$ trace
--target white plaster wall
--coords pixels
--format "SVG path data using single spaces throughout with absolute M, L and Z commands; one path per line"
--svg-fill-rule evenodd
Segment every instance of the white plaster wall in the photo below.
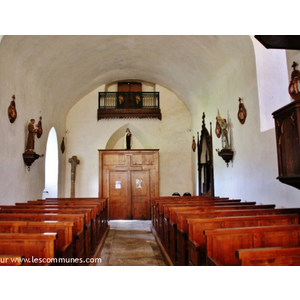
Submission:
M 157 85 L 155 90 L 160 92 L 160 103 L 162 115 L 162 120 L 154 119 L 117 119 L 101 120 L 97 121 L 98 92 L 104 91 L 105 86 L 101 86 L 84 97 L 72 107 L 67 116 L 66 125 L 67 131 L 66 140 L 66 157 L 69 158 L 76 155 L 81 162 L 77 167 L 75 190 L 76 196 L 80 197 L 87 196 L 98 196 L 98 149 L 105 149 L 108 142 L 115 132 L 122 128 L 125 135 L 125 128 L 129 127 L 133 135 L 133 149 L 145 148 L 145 144 L 152 149 L 159 149 L 160 169 L 160 195 L 170 195 L 176 191 L 182 194 L 188 191 L 192 192 L 193 188 L 191 165 L 191 145 L 192 141 L 191 126 L 191 115 L 186 106 L 179 98 L 167 89 Z M 70 196 L 70 186 L 71 166 L 66 159 L 65 196 Z M 113 143 L 113 149 L 123 149 L 123 133 L 121 138 Z M 138 140 L 137 136 L 143 136 L 143 139 Z
M 290 102 L 290 97 L 287 92 L 288 80 L 288 72 L 287 67 L 286 52 L 285 50 L 271 49 L 267 49 L 251 35 L 255 53 L 256 73 L 258 88 L 258 92 L 260 107 L 259 106 L 261 132 L 274 128 L 274 122 L 273 117 L 270 113 L 270 111 L 275 111 L 279 109 Z
M 61 114 L 52 107 L 52 99 L 50 94 L 44 90 L 48 87 L 42 87 L 38 85 L 36 79 L 30 71 L 30 70 L 21 66 L 22 62 L 20 58 L 12 54 L 8 46 L 3 43 L 5 37 L 1 40 L 0 47 L 0 135 L 1 139 L 0 146 L 0 188 L 1 192 L 0 201 L 1 204 L 14 204 L 17 202 L 23 202 L 33 199 L 42 198 L 43 192 L 45 185 L 45 158 L 43 157 L 36 160 L 29 171 L 24 163 L 22 154 L 25 150 L 28 132 L 27 127 L 31 118 L 35 118 L 37 123 L 40 116 L 42 116 L 43 128 L 43 134 L 41 138 L 35 140 L 35 152 L 39 154 L 46 154 L 46 147 L 48 135 L 51 128 L 55 127 L 60 141 L 65 131 L 65 116 Z M 7 110 L 13 95 L 15 95 L 16 106 L 18 115 L 14 123 L 9 122 Z M 59 157 L 59 183 L 59 191 L 61 191 L 64 180 L 64 157 L 60 152 Z
M 236 61 L 235 64 L 227 65 L 215 76 L 215 80 L 208 85 L 208 91 L 205 99 L 202 99 L 202 109 L 206 114 L 206 122 L 207 128 L 212 121 L 213 129 L 214 167 L 215 183 L 215 194 L 219 196 L 226 196 L 232 198 L 239 198 L 243 201 L 255 201 L 258 203 L 269 203 L 276 204 L 277 207 L 294 207 L 299 205 L 299 190 L 279 182 L 276 178 L 278 174 L 276 144 L 275 131 L 272 129 L 261 132 L 261 121 L 259 111 L 259 103 L 257 82 L 254 55 L 247 55 L 239 61 Z M 219 157 L 215 149 L 221 149 L 221 140 L 217 138 L 214 132 L 217 113 L 218 108 L 222 117 L 229 119 L 231 125 L 232 147 L 234 151 L 234 155 L 233 162 L 228 167 L 221 157 Z M 238 106 L 238 97 L 242 98 L 247 111 L 248 116 L 244 125 L 240 124 L 237 118 Z M 201 131 L 201 118 L 199 109 L 199 116 L 193 115 L 193 119 L 198 120 L 198 123 L 193 121 L 193 132 Z M 268 115 L 273 113 L 271 104 L 268 113 Z

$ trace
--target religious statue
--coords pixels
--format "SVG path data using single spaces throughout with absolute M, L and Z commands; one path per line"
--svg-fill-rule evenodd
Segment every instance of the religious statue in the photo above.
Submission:
M 13 94 L 12 99 L 8 108 L 8 114 L 9 120 L 12 124 L 16 119 L 17 117 L 17 113 L 15 99 L 15 94 L 14 96 Z
M 219 112 L 218 110 L 218 115 L 216 118 L 216 133 L 218 138 L 221 137 L 222 148 L 225 149 L 230 149 L 230 137 L 229 139 L 230 133 L 230 128 L 229 124 L 226 119 L 221 117 Z
M 61 152 L 64 153 L 65 151 L 65 146 L 64 137 L 62 138 L 61 147 Z
M 23 154 L 23 159 L 28 168 L 29 171 L 30 169 L 30 167 L 34 161 L 41 157 L 45 156 L 44 155 L 40 155 L 34 152 L 35 138 L 35 134 L 37 134 L 38 130 L 38 129 L 34 128 L 38 126 L 34 126 L 35 122 L 35 119 L 31 119 L 29 124 L 28 125 L 28 136 L 26 148 L 25 152 Z
M 242 98 L 239 97 L 238 102 L 239 100 L 239 106 L 237 115 L 238 119 L 242 125 L 243 124 L 244 124 L 246 120 L 247 115 L 247 111 L 243 103 L 242 102 Z
M 39 121 L 36 127 L 37 127 L 37 138 L 40 138 L 41 137 L 43 133 L 42 122 L 42 116 L 40 116 Z
M 32 151 L 33 153 L 35 141 L 35 135 L 37 132 L 37 128 L 36 130 L 34 125 L 35 123 L 35 119 L 31 119 L 29 124 L 28 125 L 28 137 L 27 142 L 26 151 Z
M 298 65 L 294 60 L 292 67 L 293 67 L 293 70 L 291 76 L 291 80 L 289 84 L 288 90 L 291 97 L 295 100 L 300 100 L 300 71 L 295 69 Z
M 228 166 L 230 161 L 232 161 L 234 153 L 232 149 L 231 150 L 230 135 L 230 126 L 226 119 L 221 117 L 218 109 L 218 115 L 216 118 L 216 134 L 219 139 L 221 137 L 222 150 L 217 149 L 215 150 L 219 153 L 217 154 L 222 157 L 222 158 L 226 163 L 228 168 Z
M 132 146 L 132 133 L 131 133 L 129 128 L 127 128 L 125 133 L 124 142 L 124 148 L 128 150 L 130 150 Z
M 196 149 L 196 145 L 195 138 L 193 135 L 192 148 L 192 149 L 194 153 Z

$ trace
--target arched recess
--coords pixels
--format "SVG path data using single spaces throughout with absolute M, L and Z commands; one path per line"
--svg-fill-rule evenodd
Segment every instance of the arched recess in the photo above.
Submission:
M 126 123 L 114 132 L 111 136 L 106 145 L 105 149 L 124 149 L 124 137 L 126 130 L 126 128 L 129 128 L 132 133 L 133 138 L 133 142 L 132 149 L 152 149 L 152 147 L 147 137 L 139 128 L 132 124 L 128 123 Z
M 52 127 L 49 133 L 47 142 L 45 160 L 45 188 L 43 194 L 43 198 L 56 198 L 58 194 L 58 144 L 56 131 L 54 127 Z

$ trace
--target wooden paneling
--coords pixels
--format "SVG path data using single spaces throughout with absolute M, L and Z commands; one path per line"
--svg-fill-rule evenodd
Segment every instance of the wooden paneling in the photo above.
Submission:
M 143 219 L 147 220 L 150 219 L 150 199 L 149 190 L 150 184 L 149 171 L 131 171 L 131 195 L 132 217 L 134 219 Z
M 153 199 L 159 195 L 159 159 L 158 150 L 99 150 L 99 196 L 109 198 L 109 219 L 142 219 L 144 220 L 151 219 L 151 206 Z
M 300 142 L 300 100 L 299 100 L 293 102 L 272 113 L 275 120 L 275 127 L 277 147 L 278 168 L 279 176 L 277 177 L 281 182 L 295 187 L 300 189 L 300 162 L 299 158 Z

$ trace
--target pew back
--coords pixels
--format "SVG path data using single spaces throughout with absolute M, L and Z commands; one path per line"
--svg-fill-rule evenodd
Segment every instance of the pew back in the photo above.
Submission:
M 30 234 L 16 233 L 0 233 L 0 255 L 15 255 L 24 256 L 25 260 L 23 265 L 50 265 L 55 256 L 55 242 L 57 237 L 56 233 Z
M 269 226 L 253 227 L 237 228 L 223 229 L 205 230 L 206 240 L 207 265 L 218 265 L 235 266 L 239 265 L 239 260 L 235 255 L 235 251 L 241 249 L 261 248 L 268 247 L 300 247 L 300 225 L 281 225 L 279 226 Z
M 291 214 L 289 215 L 261 215 L 245 216 L 223 217 L 212 218 L 202 219 L 197 219 L 187 220 L 188 224 L 188 235 L 189 243 L 188 249 L 189 265 L 204 265 L 206 262 L 206 241 L 204 231 L 211 229 L 226 228 L 252 227 L 280 225 L 299 224 L 299 214 Z
M 292 247 L 288 248 L 282 247 L 265 247 L 267 248 L 262 248 L 246 249 L 236 250 L 236 256 L 240 262 L 240 266 L 300 266 L 300 247 Z

